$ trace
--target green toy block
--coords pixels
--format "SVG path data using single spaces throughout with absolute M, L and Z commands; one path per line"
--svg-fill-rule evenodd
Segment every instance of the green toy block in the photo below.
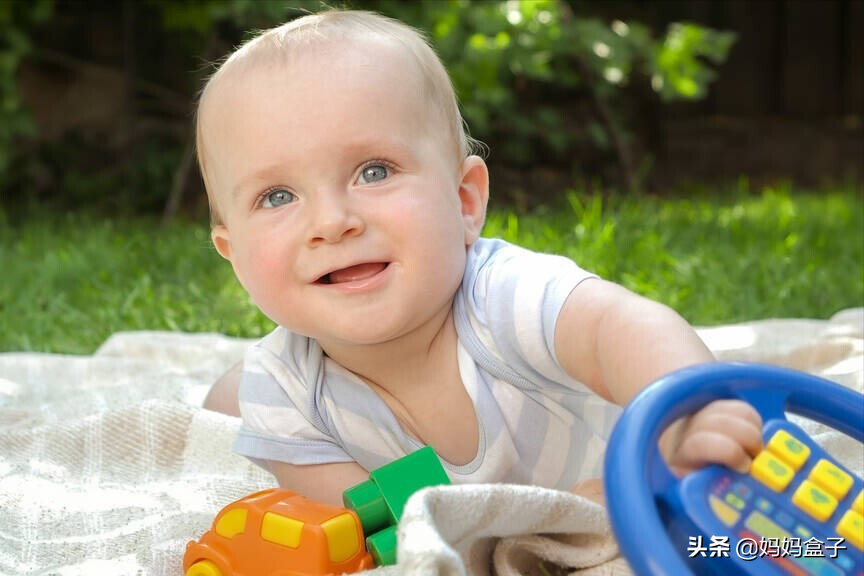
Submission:
M 397 544 L 397 526 L 393 525 L 379 531 L 366 538 L 367 549 L 372 556 L 376 566 L 382 566 L 396 564 Z
M 449 484 L 449 479 L 437 456 L 432 448 L 427 446 L 370 472 L 370 479 L 345 490 L 343 494 L 343 502 L 346 507 L 355 511 L 359 517 L 369 545 L 377 551 L 372 553 L 384 563 L 395 563 L 395 528 L 402 514 L 405 504 L 411 495 L 422 488 L 430 486 Z

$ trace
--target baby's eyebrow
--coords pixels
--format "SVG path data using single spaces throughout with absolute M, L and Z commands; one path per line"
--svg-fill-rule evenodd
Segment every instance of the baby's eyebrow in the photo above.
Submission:
M 415 157 L 418 153 L 417 147 L 410 142 L 400 140 L 373 138 L 367 139 L 359 139 L 355 141 L 346 141 L 342 143 L 342 148 L 340 152 L 348 161 L 364 158 L 363 161 L 377 158 L 400 157 Z
M 285 169 L 283 165 L 266 166 L 256 171 L 241 178 L 231 191 L 232 197 L 237 197 L 243 194 L 250 189 L 256 190 L 271 183 L 277 178 L 283 177 Z

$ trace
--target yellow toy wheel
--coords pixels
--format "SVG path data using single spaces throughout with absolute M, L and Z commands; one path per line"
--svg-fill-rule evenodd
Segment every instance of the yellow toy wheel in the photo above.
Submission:
M 215 563 L 209 560 L 202 560 L 192 564 L 186 572 L 185 576 L 223 576 L 222 573 Z

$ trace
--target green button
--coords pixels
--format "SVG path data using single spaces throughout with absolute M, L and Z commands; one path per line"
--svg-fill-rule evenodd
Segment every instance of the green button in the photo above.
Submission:
M 743 510 L 746 504 L 741 498 L 736 495 L 732 493 L 727 493 L 725 499 L 726 503 L 738 510 Z

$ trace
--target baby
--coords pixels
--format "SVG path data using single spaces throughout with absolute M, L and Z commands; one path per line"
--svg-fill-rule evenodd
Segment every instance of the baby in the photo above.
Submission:
M 447 72 L 419 32 L 397 21 L 362 11 L 332 11 L 306 16 L 260 34 L 231 55 L 204 86 L 197 115 L 198 158 L 211 205 L 213 242 L 258 307 L 279 326 L 246 353 L 238 396 L 243 425 L 234 449 L 271 470 L 280 484 L 323 502 L 340 504 L 342 490 L 367 478 L 368 471 L 428 444 L 434 448 L 454 483 L 511 482 L 566 489 L 601 474 L 605 442 L 619 409 L 655 378 L 685 366 L 714 360 L 690 326 L 672 310 L 586 272 L 565 257 L 535 253 L 498 240 L 481 238 L 488 197 L 488 171 L 483 159 L 473 154 Z M 714 462 L 745 471 L 761 446 L 761 420 L 753 408 L 739 401 L 718 401 L 670 428 L 660 441 L 663 455 L 678 474 Z M 231 376 L 210 393 L 209 406 L 230 406 L 233 401 Z

